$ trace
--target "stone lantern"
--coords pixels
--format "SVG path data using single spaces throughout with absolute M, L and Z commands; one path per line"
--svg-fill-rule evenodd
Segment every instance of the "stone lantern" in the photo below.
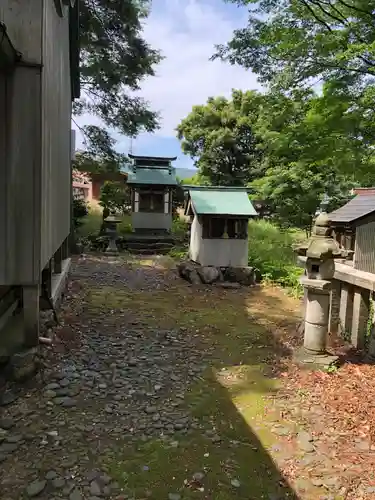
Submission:
M 104 219 L 105 227 L 105 234 L 109 237 L 109 241 L 108 246 L 105 252 L 110 255 L 118 255 L 119 251 L 116 243 L 117 235 L 118 237 L 117 230 L 117 225 L 123 221 L 111 215 Z
M 334 258 L 341 256 L 339 245 L 332 236 L 332 231 L 328 217 L 326 213 L 321 213 L 316 219 L 312 234 L 307 247 L 301 247 L 299 253 L 306 253 L 306 273 L 300 280 L 305 289 L 304 345 L 297 353 L 297 361 L 313 366 L 321 367 L 328 367 L 336 362 L 338 358 L 327 353 L 326 349 L 329 320 L 331 286 L 335 270 Z

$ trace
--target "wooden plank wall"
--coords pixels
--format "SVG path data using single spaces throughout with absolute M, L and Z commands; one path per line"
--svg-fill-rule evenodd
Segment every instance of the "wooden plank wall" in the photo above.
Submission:
M 40 115 L 40 68 L 17 67 L 13 73 L 6 76 L 5 93 L 6 97 L 5 122 L 6 131 L 5 160 L 0 167 L 0 181 L 3 192 L 0 201 L 0 212 L 4 214 L 0 221 L 0 233 L 2 241 L 0 259 L 0 285 L 32 284 L 39 278 L 39 268 L 40 242 L 36 236 L 39 226 L 40 207 L 39 203 L 40 197 L 39 183 L 40 179 Z
M 71 179 L 71 93 L 69 47 L 69 19 L 67 11 L 63 18 L 59 17 L 52 0 L 44 0 L 44 11 L 42 52 L 43 60 L 42 87 L 42 135 L 43 139 L 42 152 L 41 197 L 42 202 L 41 211 L 41 267 L 43 268 L 70 233 Z
M 0 0 L 0 21 L 6 25 L 8 35 L 15 48 L 22 54 L 23 59 L 29 62 L 37 63 L 41 63 L 41 45 L 40 41 L 42 21 L 42 8 L 43 0 Z M 50 0 L 52 4 L 54 0 Z
M 372 273 L 375 273 L 375 222 L 369 222 L 369 223 L 358 226 L 356 232 L 356 240 L 354 260 L 354 266 L 356 269 Z
M 39 179 L 40 151 L 38 147 L 40 143 L 40 76 L 41 50 L 42 0 L 0 0 L 0 21 L 4 23 L 13 46 L 22 54 L 23 61 L 35 67 L 17 67 L 12 73 L 2 74 L 0 80 L 0 115 L 1 119 L 0 174 L 0 285 L 27 284 L 35 282 L 39 274 L 40 241 L 35 237 L 40 209 L 36 202 L 40 193 L 38 189 Z

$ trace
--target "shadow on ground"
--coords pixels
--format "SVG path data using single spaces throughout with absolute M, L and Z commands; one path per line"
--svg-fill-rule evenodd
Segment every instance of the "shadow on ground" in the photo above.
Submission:
M 151 260 L 105 263 L 110 272 L 94 273 L 95 259 L 86 259 L 77 269 L 81 300 L 76 303 L 78 310 L 74 319 L 74 309 L 70 319 L 72 324 L 89 321 L 93 324 L 100 324 L 106 335 L 121 328 L 146 328 L 150 336 L 157 329 L 170 330 L 191 336 L 192 347 L 198 347 L 207 363 L 207 369 L 200 379 L 189 385 L 184 395 L 185 410 L 198 418 L 205 432 L 200 428 L 177 441 L 165 438 L 149 441 L 133 440 L 126 446 L 113 444 L 111 453 L 99 450 L 103 463 L 134 498 L 152 498 L 189 499 L 202 498 L 206 500 L 298 498 L 277 468 L 268 451 L 276 445 L 271 429 L 279 416 L 268 414 L 267 406 L 279 388 L 279 375 L 284 369 L 284 361 L 291 353 L 291 337 L 288 332 L 294 331 L 299 318 L 299 308 L 295 302 L 277 289 L 259 287 L 239 290 L 226 290 L 210 287 L 194 287 L 181 280 L 170 267 Z M 98 267 L 104 266 L 102 260 L 98 258 Z

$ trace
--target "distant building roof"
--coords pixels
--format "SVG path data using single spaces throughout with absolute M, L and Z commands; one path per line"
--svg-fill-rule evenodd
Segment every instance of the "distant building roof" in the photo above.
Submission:
M 129 154 L 128 157 L 136 161 L 159 161 L 163 162 L 167 161 L 169 162 L 174 161 L 178 158 L 176 156 L 174 157 L 170 157 L 150 156 L 146 156 Z
M 200 215 L 226 215 L 254 217 L 257 213 L 249 199 L 246 188 L 217 187 L 209 186 L 205 187 L 201 186 L 184 186 L 184 188 L 189 190 L 189 199 L 193 208 L 194 212 Z M 189 211 L 190 202 L 187 207 L 187 211 Z
M 154 185 L 165 186 L 172 186 L 177 185 L 176 170 L 170 163 L 177 158 L 173 157 L 156 157 L 144 156 L 128 155 L 133 161 L 133 165 L 124 167 L 124 169 L 128 175 L 127 183 L 130 184 Z
M 375 211 L 375 193 L 373 194 L 359 194 L 343 206 L 329 214 L 329 218 L 331 222 L 336 223 L 351 223 L 363 218 L 369 215 Z

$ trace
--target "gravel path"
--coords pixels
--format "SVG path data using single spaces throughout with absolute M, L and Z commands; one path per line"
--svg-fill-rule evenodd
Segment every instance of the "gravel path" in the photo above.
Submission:
M 203 499 L 209 500 L 297 498 L 275 467 L 268 454 L 235 409 L 223 388 L 206 376 L 214 355 L 214 343 L 202 343 L 202 335 L 195 326 L 189 327 L 189 317 L 181 312 L 181 323 L 165 326 L 165 310 L 149 313 L 147 301 L 153 294 L 166 293 L 172 304 L 177 288 L 183 286 L 175 272 L 155 267 L 134 266 L 120 261 L 90 258 L 80 260 L 75 264 L 61 315 L 63 325 L 55 330 L 57 345 L 47 356 L 44 374 L 19 393 L 13 402 L 0 408 L 0 499 L 5 500 L 36 498 L 46 500 L 150 499 L 163 500 Z M 216 315 L 214 305 L 238 292 L 208 291 L 198 297 L 198 301 L 210 301 L 203 313 Z M 147 294 L 141 308 L 135 309 L 143 292 Z M 284 430 L 273 418 L 268 427 Z M 260 401 L 260 395 L 254 403 L 245 403 L 252 410 Z M 261 431 L 267 427 L 260 422 L 254 424 Z M 201 293 L 189 288 L 191 297 Z M 320 498 L 314 494 L 300 498 Z M 280 451 L 270 443 L 276 454 Z M 255 413 L 248 418 L 256 421 Z M 286 311 L 281 305 L 281 316 Z M 308 448 L 309 437 L 305 438 Z

